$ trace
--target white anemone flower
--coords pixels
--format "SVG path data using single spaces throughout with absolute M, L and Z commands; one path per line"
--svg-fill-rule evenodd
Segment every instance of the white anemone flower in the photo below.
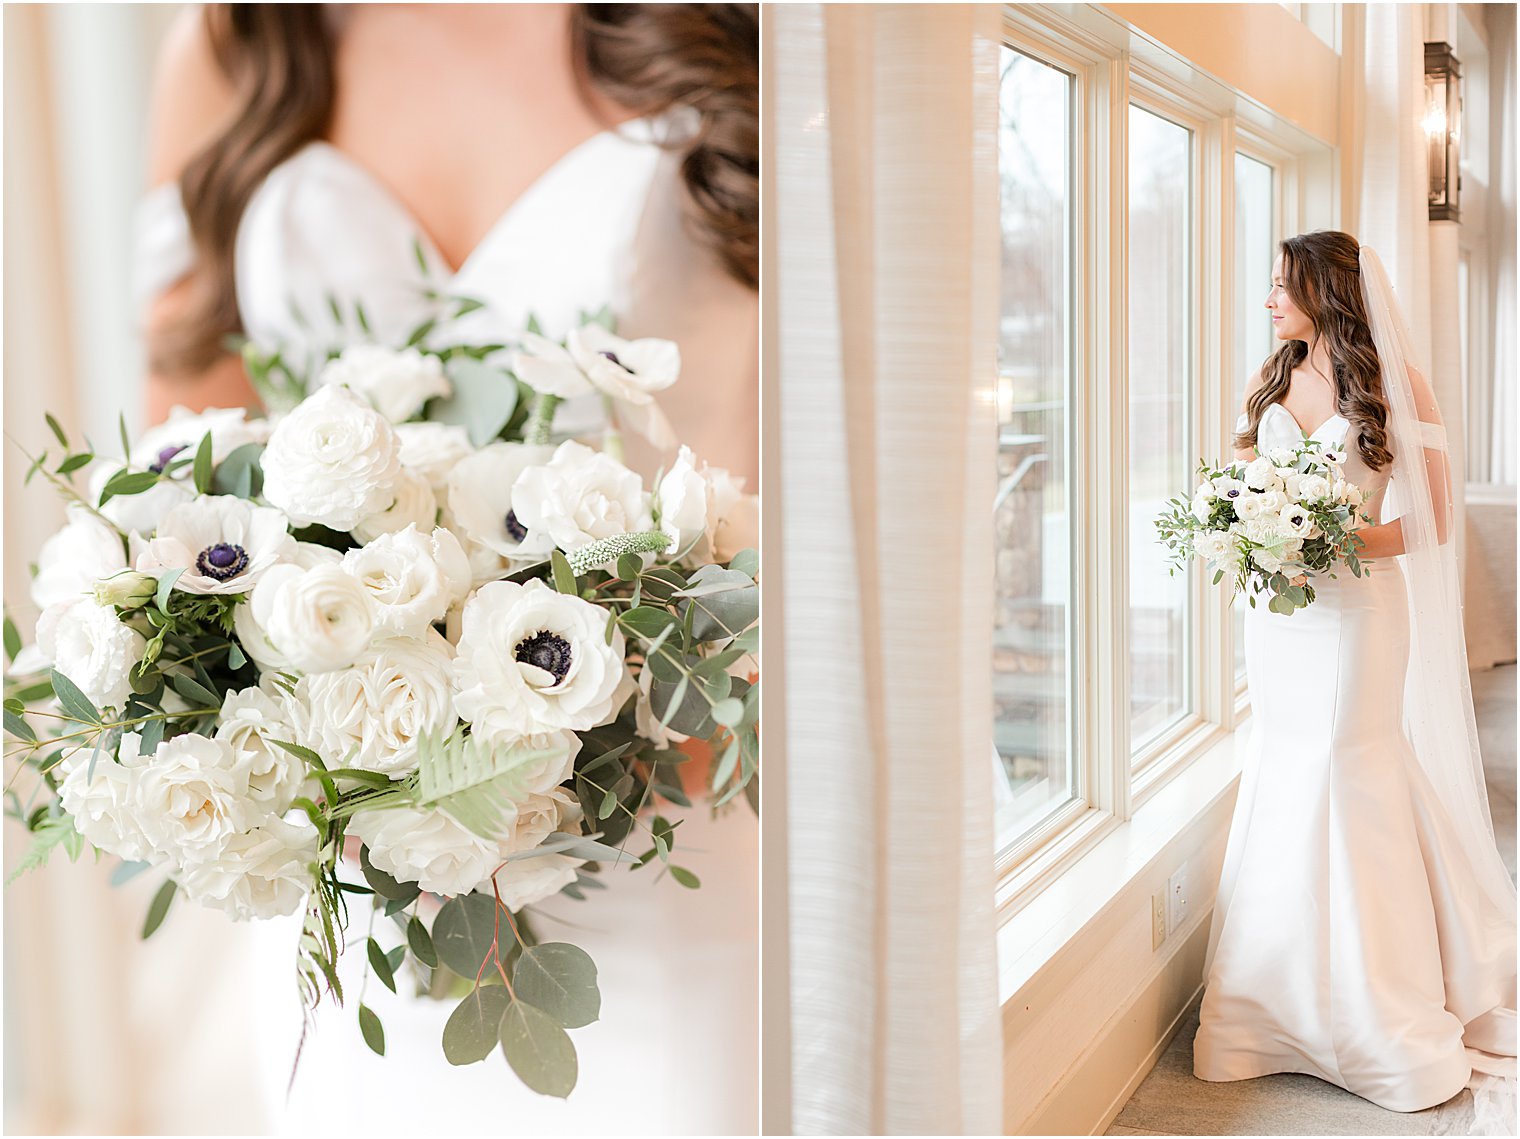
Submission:
M 296 542 L 289 534 L 287 517 L 274 508 L 257 506 L 234 496 L 203 496 L 170 510 L 137 559 L 136 569 L 159 576 L 176 569 L 184 570 L 174 582 L 174 588 L 188 593 L 229 595 L 248 593 L 269 568 L 293 558 Z

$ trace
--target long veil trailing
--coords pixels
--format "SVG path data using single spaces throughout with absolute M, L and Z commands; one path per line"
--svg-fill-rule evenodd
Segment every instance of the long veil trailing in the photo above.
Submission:
M 1444 427 L 1435 404 L 1419 405 L 1408 373 L 1415 360 L 1408 329 L 1378 254 L 1365 245 L 1359 251 L 1363 290 L 1390 413 L 1388 425 L 1394 460 L 1382 521 L 1400 520 L 1405 551 L 1400 559 L 1407 589 L 1410 619 L 1410 653 L 1404 700 L 1405 728 L 1419 761 L 1453 823 L 1475 886 L 1491 897 L 1512 928 L 1516 917 L 1516 889 L 1496 847 L 1474 716 L 1463 630 L 1463 615 L 1452 526 L 1452 477 Z M 1502 1007 L 1467 1023 L 1465 1039 L 1471 1049 L 1513 1057 L 1515 1050 L 1515 1011 Z M 1513 991 L 1504 998 L 1513 1006 Z

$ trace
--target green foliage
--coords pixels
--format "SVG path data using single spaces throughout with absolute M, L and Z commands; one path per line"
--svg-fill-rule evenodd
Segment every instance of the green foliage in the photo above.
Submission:
M 358 1010 L 358 1017 L 361 1033 L 365 1043 L 373 1052 L 383 1057 L 385 1053 L 385 1040 L 383 1026 L 378 1016 L 370 1009 L 361 1003 Z
M 523 950 L 515 965 L 514 984 L 518 998 L 543 1011 L 565 1028 L 583 1027 L 599 1019 L 601 998 L 597 985 L 597 970 L 591 958 L 576 945 L 552 942 L 531 946 Z
M 32 845 L 6 878 L 7 886 L 29 870 L 39 869 L 47 864 L 53 849 L 62 844 L 70 853 L 71 860 L 77 858 L 83 842 L 74 825 L 72 817 L 61 812 L 50 816 L 32 829 L 33 837 Z
M 463 1065 L 485 1060 L 495 1049 L 500 1040 L 503 1017 L 513 1000 L 505 986 L 490 986 L 477 986 L 454 1010 L 445 1025 L 442 1042 L 445 1057 L 452 1065 Z
M 525 744 L 495 745 L 480 738 L 456 732 L 444 738 L 430 735 L 419 738 L 415 796 L 421 805 L 443 809 L 464 826 L 485 839 L 504 838 L 514 814 L 512 809 L 525 793 L 524 779 L 533 775 L 539 765 L 556 754 L 556 749 L 531 747 Z
M 150 904 L 141 933 L 142 939 L 146 940 L 162 925 L 177 891 L 176 883 L 172 880 L 168 880 L 163 883 Z
M 514 378 L 505 371 L 466 356 L 460 356 L 448 360 L 445 371 L 454 389 L 451 397 L 435 399 L 429 404 L 428 419 L 432 421 L 465 427 L 473 446 L 481 447 L 496 439 L 511 420 L 518 403 L 518 387 Z
M 573 1091 L 578 1077 L 577 1059 L 574 1047 L 564 1029 L 545 1012 L 519 999 L 510 1002 L 501 1020 L 500 1036 L 503 1053 L 513 1070 L 529 1088 L 541 1094 L 564 1098 Z
M 433 941 L 439 960 L 455 973 L 472 980 L 477 978 L 498 959 L 498 931 L 503 925 L 495 899 L 479 894 L 470 894 L 453 898 L 446 902 L 435 918 L 432 933 Z

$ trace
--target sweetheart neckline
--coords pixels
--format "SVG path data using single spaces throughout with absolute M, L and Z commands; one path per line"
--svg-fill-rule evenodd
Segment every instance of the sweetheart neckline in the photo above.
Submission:
M 544 188 L 593 148 L 611 141 L 636 144 L 657 142 L 656 119 L 645 117 L 632 119 L 597 132 L 571 147 L 527 185 L 502 211 L 456 267 L 444 257 L 436 242 L 415 214 L 377 174 L 344 150 L 325 139 L 313 139 L 285 159 L 270 172 L 271 176 L 287 168 L 310 152 L 322 153 L 359 178 L 409 223 L 429 260 L 446 271 L 446 282 L 453 283 L 463 277 L 483 253 L 520 213 L 527 203 L 545 192 Z
M 1280 409 L 1289 419 L 1304 438 L 1316 438 L 1319 432 L 1332 423 L 1338 420 L 1345 422 L 1349 425 L 1349 421 L 1343 416 L 1338 413 L 1334 413 L 1311 431 L 1304 429 L 1302 425 L 1293 414 L 1280 402 L 1274 402 L 1268 407 Z

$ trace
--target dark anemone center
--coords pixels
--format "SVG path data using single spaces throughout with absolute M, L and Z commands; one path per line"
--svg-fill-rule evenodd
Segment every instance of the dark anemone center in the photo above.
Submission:
M 1241 492 L 1239 488 L 1231 488 L 1226 493 L 1226 498 L 1234 498 L 1239 496 Z
M 198 555 L 196 565 L 199 573 L 216 581 L 223 582 L 235 577 L 247 568 L 249 561 L 246 551 L 239 545 L 224 543 L 218 543 L 206 548 Z
M 165 468 L 173 458 L 185 449 L 185 445 L 172 445 L 161 449 L 155 462 L 149 466 L 149 470 L 155 473 L 162 474 Z
M 619 357 L 613 352 L 605 350 L 597 353 L 608 360 L 615 365 L 621 367 L 627 367 L 621 361 Z
M 565 639 L 550 631 L 540 631 L 518 643 L 515 649 L 515 660 L 529 664 L 553 674 L 556 684 L 564 680 L 570 668 L 572 659 L 571 645 Z
M 524 540 L 527 535 L 527 531 L 518 518 L 514 510 L 509 510 L 504 521 L 506 531 L 513 541 L 520 542 Z

